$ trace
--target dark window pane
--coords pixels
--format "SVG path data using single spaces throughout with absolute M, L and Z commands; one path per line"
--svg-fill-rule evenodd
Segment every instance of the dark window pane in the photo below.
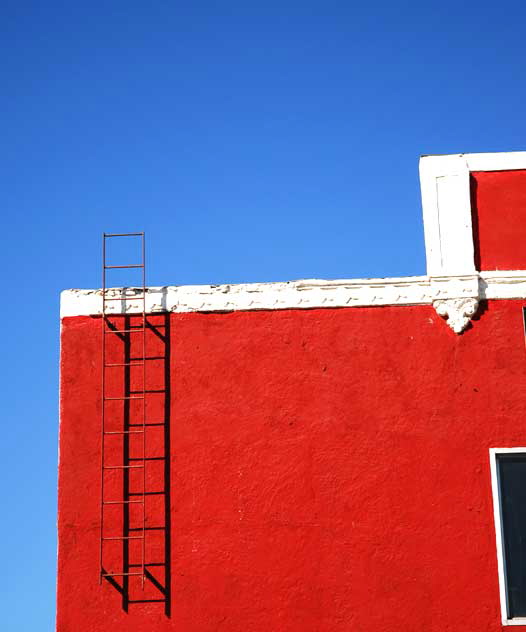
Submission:
M 526 616 L 526 454 L 511 455 L 498 455 L 498 462 L 504 551 L 506 570 L 506 578 L 509 618 Z

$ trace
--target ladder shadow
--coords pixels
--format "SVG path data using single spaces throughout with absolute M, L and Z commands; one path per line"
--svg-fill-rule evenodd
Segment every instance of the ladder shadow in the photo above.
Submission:
M 128 613 L 132 604 L 157 603 L 164 606 L 165 616 L 171 617 L 171 513 L 170 480 L 171 474 L 170 451 L 170 418 L 171 400 L 170 377 L 170 313 L 151 315 L 146 316 L 146 335 L 154 342 L 157 350 L 155 354 L 144 358 L 145 363 L 155 363 L 155 377 L 162 375 L 163 387 L 143 391 L 147 403 L 149 396 L 156 398 L 156 412 L 163 417 L 152 422 L 146 418 L 146 445 L 148 446 L 148 433 L 156 432 L 156 443 L 157 451 L 162 446 L 162 451 L 155 456 L 143 458 L 133 457 L 132 435 L 129 431 L 143 424 L 133 419 L 131 399 L 123 400 L 122 427 L 125 432 L 122 444 L 122 463 L 129 468 L 123 470 L 122 485 L 122 576 L 119 581 L 102 569 L 103 578 L 121 595 L 122 609 Z M 123 324 L 120 329 L 129 333 L 115 333 L 115 339 L 119 339 L 123 346 L 123 397 L 129 398 L 139 391 L 132 378 L 131 363 L 143 360 L 138 354 L 131 330 L 138 315 L 129 314 L 119 318 Z M 156 463 L 161 465 L 148 473 L 146 490 L 137 489 L 130 468 L 138 461 L 142 461 L 145 468 Z M 143 565 L 130 541 L 138 532 L 143 533 L 146 556 L 144 560 L 144 576 L 142 590 L 137 588 L 137 573 L 142 574 Z M 138 495 L 146 502 L 146 528 L 134 526 L 131 504 Z M 162 512 L 148 509 L 149 503 L 147 499 L 153 497 L 163 498 L 156 505 L 162 504 Z M 150 549 L 155 535 L 156 559 L 149 559 Z M 120 326 L 108 321 L 108 329 L 117 332 Z

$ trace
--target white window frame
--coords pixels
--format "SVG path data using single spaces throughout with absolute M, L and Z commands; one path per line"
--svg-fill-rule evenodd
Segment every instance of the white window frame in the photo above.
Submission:
M 511 448 L 490 448 L 490 465 L 495 528 L 498 568 L 499 588 L 501 612 L 501 621 L 503 626 L 518 625 L 526 625 L 526 617 L 521 617 L 509 618 L 506 585 L 506 574 L 503 541 L 502 516 L 501 506 L 500 489 L 498 474 L 497 461 L 498 456 L 502 454 L 524 454 L 526 458 L 526 447 L 515 447 Z

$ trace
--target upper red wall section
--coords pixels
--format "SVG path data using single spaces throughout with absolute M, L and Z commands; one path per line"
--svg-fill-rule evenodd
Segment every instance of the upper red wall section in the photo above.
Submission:
M 168 340 L 168 362 L 156 359 L 147 370 L 150 389 L 169 387 L 167 433 L 149 438 L 148 453 L 157 457 L 163 442 L 168 438 L 169 518 L 168 582 L 171 589 L 170 617 L 159 602 L 134 603 L 124 612 L 120 594 L 106 581 L 99 587 L 101 323 L 97 317 L 65 318 L 62 328 L 58 594 L 57 630 L 66 632 L 501 632 L 499 595 L 488 448 L 525 445 L 526 368 L 521 301 L 497 301 L 486 304 L 463 335 L 455 335 L 430 306 L 263 311 L 216 314 L 171 314 L 152 316 L 148 350 L 154 357 L 162 353 L 161 336 Z M 154 461 L 147 477 L 153 486 L 160 475 Z M 149 411 L 156 421 L 162 411 Z M 153 547 L 150 559 L 161 552 Z
M 475 245 L 475 266 L 477 270 L 526 270 L 526 169 L 515 171 L 471 172 L 471 183 L 473 228 Z

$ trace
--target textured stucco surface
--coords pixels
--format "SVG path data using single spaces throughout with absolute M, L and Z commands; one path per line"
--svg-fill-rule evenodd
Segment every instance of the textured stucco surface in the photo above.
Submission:
M 132 604 L 125 614 L 117 591 L 107 583 L 98 585 L 100 450 L 100 319 L 80 316 L 62 320 L 58 597 L 58 632 L 215 632 L 393 632 L 495 632 L 501 629 L 488 448 L 526 445 L 525 412 L 526 355 L 521 315 L 522 301 L 485 302 L 467 330 L 457 337 L 430 306 L 417 306 L 239 312 L 220 314 L 169 314 L 171 547 L 171 617 L 167 618 L 158 603 Z M 148 381 L 152 389 L 163 380 L 161 365 L 151 364 Z

